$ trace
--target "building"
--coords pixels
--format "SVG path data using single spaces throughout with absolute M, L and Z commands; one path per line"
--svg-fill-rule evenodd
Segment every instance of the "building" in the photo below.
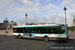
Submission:
M 73 17 L 73 26 L 68 27 L 68 29 L 70 33 L 75 32 L 75 14 Z
M 0 30 L 4 30 L 5 28 L 5 24 L 4 23 L 0 23 Z
M 75 14 L 73 17 L 73 26 L 75 26 Z
M 8 21 L 6 17 L 6 21 L 5 19 L 1 24 L 0 22 L 0 33 L 6 33 L 4 32 L 11 34 L 12 34 L 12 32 L 13 26 L 17 26 L 17 22 L 10 21 L 9 23 L 9 19 Z M 5 30 L 6 30 L 6 31 L 5 32 Z
M 12 21 L 8 23 L 7 24 L 7 30 L 12 30 L 13 26 L 17 26 L 17 23 Z
M 3 21 L 3 23 L 0 23 L 0 30 L 5 30 L 5 24 L 6 26 L 6 30 L 12 30 L 13 26 L 17 26 L 17 23 L 12 21 L 10 23 L 8 19 L 7 21 L 7 17 L 6 20 Z

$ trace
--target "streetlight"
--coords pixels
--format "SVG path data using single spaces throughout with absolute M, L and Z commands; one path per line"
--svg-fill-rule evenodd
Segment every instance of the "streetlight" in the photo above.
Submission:
M 65 16 L 65 25 L 66 23 L 66 10 L 67 10 L 66 6 L 64 6 Z
M 26 18 L 26 25 L 27 23 L 27 15 L 28 17 L 27 13 L 25 14 Z
M 7 21 L 7 17 L 5 20 L 5 35 L 6 33 L 6 29 Z

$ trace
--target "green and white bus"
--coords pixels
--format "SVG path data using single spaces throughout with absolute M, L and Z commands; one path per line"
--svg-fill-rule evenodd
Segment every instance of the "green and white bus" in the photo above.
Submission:
M 66 24 L 52 24 L 48 25 L 33 25 L 19 26 L 14 26 L 13 29 L 13 36 L 15 36 L 21 39 L 22 38 L 30 38 L 39 39 L 43 39 L 44 41 L 55 40 L 67 40 L 68 39 L 67 28 Z

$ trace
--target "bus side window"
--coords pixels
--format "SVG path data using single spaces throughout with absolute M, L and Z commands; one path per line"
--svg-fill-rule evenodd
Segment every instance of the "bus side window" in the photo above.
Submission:
M 25 28 L 22 28 L 22 33 L 25 33 Z
M 38 33 L 40 33 L 40 30 L 38 30 Z
M 40 31 L 41 30 L 37 29 L 37 33 L 40 33 Z
M 13 32 L 16 33 L 17 32 L 17 28 L 13 28 Z
M 37 27 L 37 33 L 41 33 L 41 28 L 39 27 Z
M 28 28 L 26 28 L 25 32 L 28 33 Z
M 34 30 L 31 30 L 31 33 L 34 33 Z
M 47 33 L 47 30 L 45 30 L 45 33 Z
M 59 27 L 55 27 L 51 29 L 51 33 L 58 34 L 59 34 Z
M 59 30 L 56 26 L 56 28 L 54 28 L 54 33 L 59 34 Z
M 57 28 L 54 29 L 56 34 L 57 32 L 58 34 L 58 29 Z
M 46 34 L 50 33 L 50 28 L 49 27 L 45 27 L 44 29 L 44 33 L 48 33 Z
M 33 31 L 36 33 L 37 33 L 37 30 Z
M 32 28 L 28 28 L 28 33 L 34 33 L 34 28 L 30 27 Z
M 53 33 L 54 29 L 53 31 L 53 28 L 51 28 L 50 33 Z
M 28 33 L 30 33 L 30 30 L 28 30 Z
M 17 28 L 17 32 L 19 33 L 23 33 L 22 32 L 21 28 Z

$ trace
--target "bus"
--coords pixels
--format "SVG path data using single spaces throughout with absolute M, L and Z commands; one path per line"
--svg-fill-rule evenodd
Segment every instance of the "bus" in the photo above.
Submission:
M 49 24 L 47 25 L 33 25 L 19 26 L 13 26 L 13 36 L 17 37 L 21 39 L 22 38 L 30 38 L 39 39 L 43 39 L 44 41 L 55 40 L 67 40 L 68 39 L 67 26 L 66 24 Z

